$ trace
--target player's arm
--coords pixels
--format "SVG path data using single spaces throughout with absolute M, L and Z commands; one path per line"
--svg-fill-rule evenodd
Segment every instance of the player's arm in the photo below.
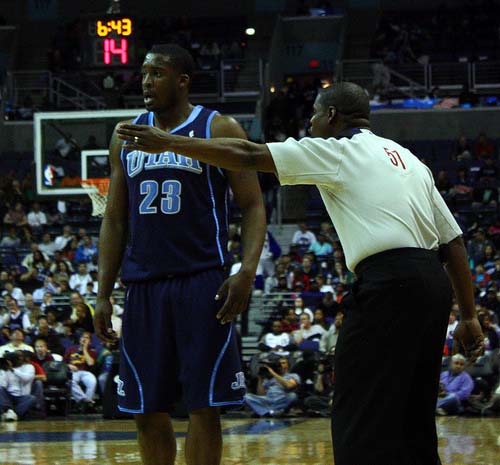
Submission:
M 122 142 L 117 138 L 116 127 L 110 143 L 109 156 L 111 170 L 110 183 L 106 209 L 101 226 L 99 240 L 98 281 L 98 293 L 94 318 L 94 323 L 97 336 L 104 341 L 113 341 L 115 337 L 111 323 L 112 307 L 109 301 L 121 263 L 128 232 L 128 195 L 125 175 L 120 158 Z
M 237 274 L 227 279 L 217 294 L 221 297 L 227 294 L 227 299 L 217 316 L 224 323 L 232 321 L 234 317 L 246 310 L 262 248 L 266 231 L 265 209 L 261 191 L 256 173 L 239 171 L 226 171 L 228 179 L 236 201 L 242 212 L 241 232 L 243 253 L 241 269 Z M 246 139 L 246 134 L 239 124 L 232 118 L 225 116 L 217 116 L 213 119 L 211 130 L 213 138 L 230 137 Z
M 480 356 L 484 348 L 484 336 L 476 313 L 472 283 L 472 278 L 468 262 L 466 249 L 461 236 L 459 236 L 440 248 L 440 254 L 455 293 L 461 316 L 459 324 L 454 332 L 454 343 L 453 352 L 463 352 L 470 361 L 472 363 Z
M 140 150 L 150 153 L 159 153 L 170 151 L 196 159 L 209 164 L 236 171 L 256 171 L 276 173 L 276 168 L 271 153 L 266 144 L 257 144 L 244 139 L 236 139 L 229 135 L 220 136 L 215 139 L 207 139 L 193 138 L 168 134 L 159 128 L 142 125 L 121 124 L 118 128 L 118 137 L 123 141 L 128 141 L 127 150 Z

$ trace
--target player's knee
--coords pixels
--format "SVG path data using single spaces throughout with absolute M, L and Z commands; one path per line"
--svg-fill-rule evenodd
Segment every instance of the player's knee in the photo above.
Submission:
M 220 420 L 220 409 L 213 407 L 207 407 L 205 408 L 197 409 L 189 412 L 190 421 L 205 422 L 216 422 Z
M 167 430 L 171 427 L 169 418 L 168 414 L 162 413 L 153 413 L 149 414 L 138 414 L 134 415 L 134 417 L 138 430 L 143 433 L 154 432 L 160 433 L 161 432 Z

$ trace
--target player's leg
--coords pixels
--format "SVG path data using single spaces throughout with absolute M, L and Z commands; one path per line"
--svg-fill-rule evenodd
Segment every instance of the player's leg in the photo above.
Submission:
M 136 425 L 138 432 L 138 442 L 143 465 L 174 465 L 176 454 L 176 441 L 170 417 L 167 413 L 152 413 L 148 414 L 138 414 L 134 415 Z
M 147 283 L 129 285 L 123 318 L 121 345 L 120 371 L 118 382 L 118 406 L 121 411 L 134 414 L 138 432 L 138 440 L 144 465 L 160 465 L 173 464 L 176 453 L 175 437 L 168 413 L 178 397 L 179 391 L 177 382 L 177 358 L 173 330 L 174 326 L 169 305 L 169 287 L 171 283 L 167 280 Z
M 217 407 L 223 406 L 242 405 L 245 391 L 243 374 L 241 368 L 233 324 L 221 325 L 216 316 L 222 302 L 213 300 L 224 278 L 222 270 L 209 270 L 195 275 L 176 279 L 175 290 L 172 294 L 175 298 L 176 305 L 173 309 L 175 316 L 177 352 L 179 356 L 180 372 L 179 379 L 182 385 L 184 399 L 190 415 L 190 426 L 186 449 L 186 457 L 188 465 L 219 465 L 221 456 L 222 440 L 219 416 Z
M 222 452 L 222 439 L 220 417 L 219 409 L 214 407 L 195 410 L 189 413 L 189 422 L 188 433 L 186 438 L 185 453 L 186 461 L 187 465 L 219 465 L 221 460 Z

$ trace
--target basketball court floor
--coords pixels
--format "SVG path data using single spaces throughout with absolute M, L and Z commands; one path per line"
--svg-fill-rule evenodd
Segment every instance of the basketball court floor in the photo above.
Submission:
M 136 442 L 136 434 L 132 420 L 103 421 L 96 416 L 62 420 L 36 421 L 0 424 L 0 465 L 96 465 L 141 464 Z M 329 419 L 305 418 L 283 419 L 227 419 L 223 421 L 224 446 L 223 465 L 281 465 L 285 464 L 318 465 L 333 465 Z M 441 417 L 437 419 L 441 459 L 444 465 L 500 465 L 500 418 L 479 418 Z M 184 439 L 187 428 L 187 421 L 174 421 L 178 439 L 178 465 L 184 465 Z

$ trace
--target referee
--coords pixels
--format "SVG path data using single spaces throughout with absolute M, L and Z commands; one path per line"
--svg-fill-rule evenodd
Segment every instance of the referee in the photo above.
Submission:
M 440 465 L 434 414 L 436 406 L 441 360 L 453 289 L 461 312 L 460 322 L 455 332 L 455 352 L 462 351 L 473 362 L 483 350 L 483 336 L 476 314 L 469 267 L 460 229 L 435 187 L 431 171 L 409 151 L 393 141 L 377 136 L 370 131 L 368 98 L 362 88 L 344 81 L 322 91 L 316 99 L 310 125 L 313 138 L 289 139 L 282 143 L 257 144 L 243 140 L 225 138 L 209 140 L 174 136 L 151 126 L 123 125 L 118 131 L 119 137 L 130 144 L 125 149 L 156 153 L 170 151 L 230 170 L 253 170 L 276 173 L 282 185 L 308 184 L 317 186 L 343 246 L 348 268 L 356 273 L 358 279 L 350 296 L 351 302 L 338 341 L 335 360 L 336 378 L 332 420 L 333 447 L 336 465 Z

